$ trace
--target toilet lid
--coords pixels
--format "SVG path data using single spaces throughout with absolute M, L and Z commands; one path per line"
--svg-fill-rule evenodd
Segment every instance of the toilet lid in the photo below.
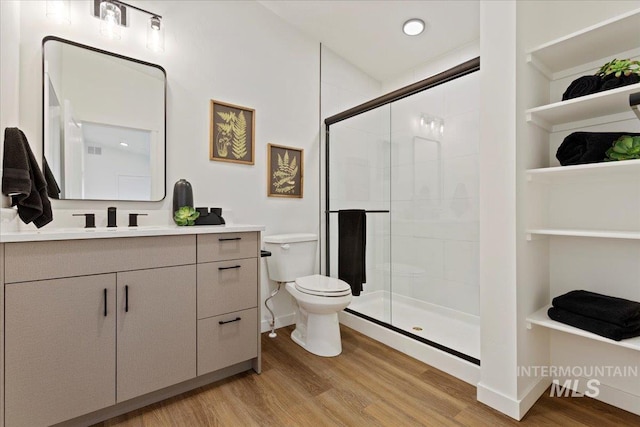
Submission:
M 339 279 L 318 275 L 312 275 L 295 279 L 296 289 L 301 292 L 313 295 L 326 296 L 343 296 L 351 293 L 351 288 L 347 283 Z

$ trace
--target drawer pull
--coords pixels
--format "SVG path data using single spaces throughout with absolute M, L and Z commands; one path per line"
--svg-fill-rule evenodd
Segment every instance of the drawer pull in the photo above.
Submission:
M 228 241 L 237 241 L 241 240 L 241 237 L 237 237 L 233 238 L 221 238 L 217 239 L 221 242 Z
M 221 325 L 226 324 L 239 321 L 241 320 L 241 317 L 236 317 L 235 319 L 231 320 L 224 321 L 220 321 L 218 322 L 220 326 Z
M 105 288 L 104 291 L 104 317 L 108 316 L 107 315 L 107 288 Z
M 125 285 L 125 312 L 128 312 L 129 306 L 128 286 L 129 285 Z
M 241 266 L 240 265 L 236 265 L 234 266 L 222 267 L 218 267 L 218 270 L 222 270 L 237 269 L 241 268 Z

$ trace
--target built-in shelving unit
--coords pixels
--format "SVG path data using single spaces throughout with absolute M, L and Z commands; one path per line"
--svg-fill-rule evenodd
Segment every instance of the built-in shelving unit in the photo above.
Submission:
M 550 306 L 546 306 L 527 317 L 527 327 L 531 330 L 532 325 L 536 325 L 563 332 L 599 341 L 608 343 L 612 345 L 640 351 L 640 337 L 632 338 L 620 341 L 615 341 L 581 329 L 574 327 L 552 320 L 548 317 L 547 312 Z
M 633 160 L 566 166 L 548 167 L 553 162 L 551 151 L 569 131 L 640 131 L 640 127 L 629 105 L 629 94 L 640 92 L 640 83 L 559 102 L 562 88 L 581 75 L 591 74 L 613 58 L 640 58 L 640 8 L 626 13 L 541 45 L 526 52 L 526 62 L 547 78 L 534 78 L 521 94 L 528 106 L 541 99 L 550 99 L 550 103 L 525 110 L 522 119 L 524 139 L 517 142 L 526 146 L 519 151 L 520 163 L 530 168 L 522 171 L 525 181 L 518 206 L 525 219 L 524 231 L 526 240 L 542 240 L 529 243 L 518 253 L 524 273 L 517 283 L 523 296 L 518 302 L 524 308 L 525 324 L 530 330 L 535 325 L 585 338 L 581 341 L 548 339 L 546 349 L 539 332 L 531 331 L 529 338 L 536 342 L 530 360 L 546 360 L 550 363 L 583 364 L 590 360 L 586 355 L 598 350 L 592 342 L 604 342 L 612 345 L 610 353 L 617 363 L 636 363 L 635 354 L 621 353 L 622 348 L 640 351 L 640 336 L 618 342 L 550 319 L 547 314 L 548 307 L 541 308 L 535 301 L 537 296 L 546 295 L 549 299 L 573 289 L 588 289 L 594 292 L 640 301 L 640 281 L 635 254 L 639 250 L 640 232 L 634 211 L 639 205 L 640 160 Z M 626 383 L 615 378 L 606 378 L 609 396 L 601 399 L 640 415 L 640 394 Z M 610 269 L 603 265 L 608 263 L 615 266 Z
M 529 181 L 538 180 L 545 182 L 551 182 L 557 180 L 597 178 L 601 178 L 605 179 L 612 176 L 628 173 L 635 173 L 640 172 L 640 160 L 628 160 L 624 161 L 618 161 L 554 167 L 530 169 L 526 171 Z
M 613 54 L 639 49 L 638 33 L 640 26 L 640 9 L 627 13 L 586 28 L 550 42 L 541 45 L 527 52 L 527 61 L 537 68 L 551 80 L 559 78 L 558 74 L 597 60 L 608 57 Z
M 532 240 L 532 236 L 537 235 L 559 236 L 574 237 L 602 238 L 617 239 L 623 239 L 640 240 L 640 232 L 634 231 L 622 231 L 600 230 L 561 229 L 530 229 L 526 231 L 528 240 Z
M 527 121 L 542 127 L 549 131 L 555 131 L 554 126 L 582 120 L 594 119 L 603 116 L 629 112 L 630 118 L 633 114 L 629 105 L 629 95 L 632 93 L 640 92 L 640 83 L 636 84 L 630 85 L 573 99 L 558 102 L 533 108 L 526 111 Z

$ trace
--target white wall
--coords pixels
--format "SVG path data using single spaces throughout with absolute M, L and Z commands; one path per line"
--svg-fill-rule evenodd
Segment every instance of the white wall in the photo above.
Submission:
M 416 82 L 427 78 L 444 71 L 469 60 L 480 56 L 480 40 L 478 39 L 460 46 L 457 48 L 438 57 L 425 62 L 418 66 L 397 75 L 382 82 L 382 93 L 387 93 Z
M 20 59 L 19 124 L 29 139 L 36 156 L 41 154 L 42 127 L 41 122 L 42 83 L 41 66 L 41 41 L 44 36 L 53 35 L 160 65 L 167 71 L 168 86 L 167 113 L 167 198 L 158 203 L 117 202 L 54 201 L 54 209 L 80 209 L 104 215 L 107 206 L 116 206 L 123 212 L 154 210 L 166 213 L 162 216 L 169 223 L 173 185 L 180 177 L 189 180 L 193 187 L 196 206 L 222 206 L 224 217 L 237 223 L 265 224 L 267 233 L 302 232 L 318 232 L 319 190 L 319 140 L 318 127 L 319 105 L 319 47 L 258 3 L 251 1 L 159 1 L 134 2 L 139 6 L 163 15 L 166 28 L 164 53 L 153 53 L 145 48 L 145 16 L 131 12 L 131 27 L 122 30 L 122 40 L 108 40 L 100 37 L 98 20 L 89 15 L 90 1 L 72 1 L 71 25 L 61 25 L 46 19 L 44 1 L 21 2 L 20 29 L 5 42 L 5 20 L 3 12 L 2 47 L 15 51 L 20 40 Z M 210 98 L 256 109 L 255 166 L 209 161 L 209 102 Z M 268 198 L 266 180 L 267 142 L 303 148 L 305 152 L 305 186 L 303 199 Z M 2 87 L 10 88 L 17 79 L 16 70 L 2 57 Z M 262 268 L 262 291 L 263 300 L 273 287 Z M 294 309 L 288 299 L 277 310 L 279 315 L 288 316 Z M 16 108 L 17 99 L 7 103 L 3 94 L 3 107 Z
M 16 0 L 0 2 L 0 63 L 2 67 L 0 75 L 0 140 L 4 141 L 4 128 L 9 127 L 16 127 L 19 123 L 19 86 L 20 78 L 18 65 L 19 61 L 20 27 L 20 2 Z M 0 194 L 0 207 L 9 206 L 9 198 Z M 3 150 L 0 150 L 0 173 L 2 170 Z
M 381 83 L 376 80 L 325 46 L 321 46 L 321 87 L 320 126 L 322 130 L 321 137 L 321 179 L 320 184 L 322 213 L 321 218 L 321 233 L 323 237 L 320 247 L 320 268 L 323 273 L 326 266 L 324 241 L 325 229 L 325 183 L 324 179 L 325 173 L 325 119 L 381 95 Z M 331 149 L 333 153 L 339 153 L 339 147 L 337 143 L 331 143 Z M 331 267 L 331 275 L 337 277 L 337 264 Z M 337 216 L 330 221 L 337 228 Z M 331 252 L 337 257 L 337 245 Z M 375 244 L 373 240 L 368 240 L 370 248 Z M 368 227 L 368 234 L 372 231 L 372 227 Z M 331 198 L 335 198 L 336 194 L 331 194 Z M 333 203 L 331 209 L 337 209 Z M 335 238 L 332 244 L 338 244 Z M 333 235 L 338 235 L 336 230 Z

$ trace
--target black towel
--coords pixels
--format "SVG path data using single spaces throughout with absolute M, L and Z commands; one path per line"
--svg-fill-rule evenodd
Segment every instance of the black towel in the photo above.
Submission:
M 632 327 L 640 328 L 640 302 L 604 295 L 583 290 L 574 290 L 563 295 L 553 298 L 552 303 L 554 307 L 558 308 L 606 322 L 615 324 L 622 327 Z
M 594 333 L 598 335 L 618 341 L 629 338 L 640 336 L 640 326 L 632 327 L 624 327 L 611 323 L 578 314 L 552 306 L 548 311 L 548 316 L 553 320 L 584 330 Z
M 48 165 L 46 158 L 43 161 L 45 182 L 47 182 L 47 193 L 48 197 L 54 199 L 58 199 L 61 191 L 53 174 Z
M 640 78 L 637 74 L 632 74 L 628 76 L 622 75 L 620 77 L 616 77 L 613 73 L 608 76 L 604 77 L 601 85 L 599 91 L 604 91 L 613 89 L 633 84 L 640 82 Z
M 39 228 L 51 222 L 53 218 L 50 201 L 47 196 L 47 183 L 39 167 L 24 133 L 17 128 L 5 128 L 2 186 L 2 192 L 11 197 L 11 206 L 18 206 L 18 214 L 22 221 L 28 224 L 32 222 Z
M 563 94 L 562 99 L 563 101 L 566 100 L 579 97 L 584 96 L 595 93 L 599 91 L 602 83 L 602 79 L 598 76 L 594 75 L 589 75 L 580 77 L 572 82 Z
M 603 162 L 606 156 L 606 152 L 619 137 L 623 135 L 627 135 L 636 136 L 640 134 L 627 132 L 574 132 L 565 138 L 557 150 L 556 157 L 562 166 L 581 164 Z
M 366 282 L 366 267 L 365 263 L 366 253 L 366 214 L 364 210 L 339 210 L 338 215 L 338 277 L 346 282 L 351 286 L 353 295 L 358 297 L 363 289 L 362 284 Z

